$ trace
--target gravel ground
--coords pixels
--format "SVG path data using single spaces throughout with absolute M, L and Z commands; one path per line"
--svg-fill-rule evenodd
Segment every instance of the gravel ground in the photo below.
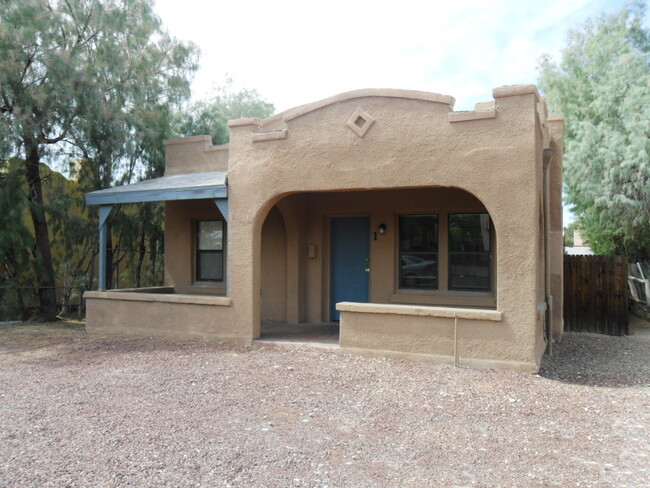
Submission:
M 359 358 L 312 348 L 291 348 L 268 345 L 247 348 L 116 337 L 88 337 L 81 326 L 52 325 L 46 326 L 0 326 L 0 487 L 426 487 L 649 487 L 650 479 L 650 335 L 615 338 L 585 334 L 567 334 L 539 375 L 493 370 L 475 370 L 407 361 Z

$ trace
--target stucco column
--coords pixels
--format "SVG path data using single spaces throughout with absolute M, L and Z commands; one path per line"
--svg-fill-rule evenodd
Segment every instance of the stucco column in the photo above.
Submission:
M 301 281 L 300 277 L 301 267 L 301 252 L 303 245 L 301 237 L 302 233 L 299 227 L 298 218 L 291 203 L 285 198 L 276 204 L 283 217 L 285 226 L 287 243 L 286 296 L 286 317 L 287 323 L 296 324 L 300 322 L 301 310 Z
M 563 174 L 564 117 L 560 114 L 550 114 L 547 121 L 553 140 L 551 145 L 552 153 L 552 159 L 550 163 L 550 205 L 551 209 L 550 228 L 551 276 L 551 294 L 553 298 L 553 322 L 552 326 L 553 338 L 557 341 L 561 340 L 563 332 L 563 258 L 564 251 L 563 232 L 562 184 Z

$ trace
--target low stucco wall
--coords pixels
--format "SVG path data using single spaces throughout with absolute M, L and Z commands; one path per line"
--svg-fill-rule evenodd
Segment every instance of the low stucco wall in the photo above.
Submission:
M 251 344 L 251 338 L 240 334 L 233 325 L 231 303 L 230 298 L 213 296 L 185 295 L 169 293 L 138 293 L 133 290 L 101 291 L 85 292 L 87 312 L 86 328 L 88 332 L 107 332 L 128 335 L 149 335 L 224 342 L 246 345 Z
M 537 372 L 540 363 L 512 359 L 518 355 L 513 348 L 513 335 L 501 312 L 494 310 L 399 305 L 367 304 L 343 302 L 336 305 L 341 312 L 340 325 L 340 346 L 343 352 L 371 356 L 404 358 L 456 364 L 463 366 L 513 369 L 528 372 Z

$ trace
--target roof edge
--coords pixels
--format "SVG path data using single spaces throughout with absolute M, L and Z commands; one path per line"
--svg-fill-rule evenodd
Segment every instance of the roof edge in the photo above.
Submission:
M 493 95 L 493 98 L 501 98 L 513 96 L 518 96 L 531 94 L 535 96 L 538 101 L 540 100 L 540 95 L 536 85 L 534 84 L 519 84 L 515 85 L 506 85 L 494 88 L 492 91 Z
M 229 127 L 236 127 L 252 125 L 259 126 L 264 126 L 279 120 L 289 121 L 330 105 L 344 101 L 367 97 L 402 98 L 437 103 L 446 104 L 452 109 L 455 103 L 455 98 L 449 95 L 412 90 L 381 88 L 368 88 L 345 92 L 314 102 L 289 109 L 265 119 L 249 118 L 236 119 L 228 122 Z
M 212 141 L 211 136 L 207 135 L 195 135 L 197 136 L 192 136 L 170 139 L 164 140 L 163 142 L 165 146 L 170 145 L 187 144 L 199 142 L 203 142 L 207 145 L 212 145 Z

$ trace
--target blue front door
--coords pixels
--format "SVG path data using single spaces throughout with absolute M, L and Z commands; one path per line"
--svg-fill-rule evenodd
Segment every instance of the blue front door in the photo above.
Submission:
M 341 315 L 336 309 L 336 303 L 345 301 L 356 302 L 368 302 L 369 274 L 369 217 L 341 217 L 331 219 L 331 293 L 330 316 L 331 320 L 338 321 Z

